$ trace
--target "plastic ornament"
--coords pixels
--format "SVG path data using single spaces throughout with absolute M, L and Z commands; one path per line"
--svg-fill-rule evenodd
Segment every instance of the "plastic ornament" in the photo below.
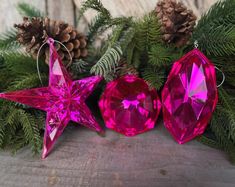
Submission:
M 162 92 L 163 117 L 165 126 L 169 131 L 178 143 L 182 144 L 191 140 L 197 136 L 203 134 L 211 118 L 216 106 L 218 98 L 215 68 L 213 64 L 207 59 L 205 55 L 201 53 L 198 49 L 194 49 L 187 54 L 179 60 L 175 62 L 172 68 Z
M 99 106 L 104 120 L 107 128 L 112 129 L 127 136 L 134 136 L 154 128 L 157 119 L 160 111 L 161 105 L 160 100 L 155 89 L 150 89 L 146 82 L 142 79 L 134 75 L 126 75 L 113 81 L 108 83 L 104 92 L 99 102 Z
M 102 130 L 96 121 L 94 117 L 85 103 L 85 101 L 90 94 L 94 89 L 97 84 L 101 81 L 100 77 L 96 76 L 85 78 L 80 80 L 72 81 L 69 74 L 63 64 L 54 46 L 54 39 L 48 39 L 48 43 L 50 47 L 49 77 L 49 86 L 47 87 L 36 88 L 27 90 L 18 91 L 7 93 L 1 93 L 0 98 L 2 98 L 17 102 L 42 110 L 47 112 L 46 124 L 45 129 L 44 140 L 43 145 L 42 158 L 45 158 L 51 150 L 56 141 L 70 121 L 76 122 L 96 131 L 101 132 Z

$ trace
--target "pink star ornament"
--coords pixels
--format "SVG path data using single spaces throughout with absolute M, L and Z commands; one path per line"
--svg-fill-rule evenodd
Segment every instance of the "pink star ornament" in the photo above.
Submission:
M 50 46 L 49 78 L 49 87 L 44 87 L 31 89 L 6 93 L 1 93 L 0 98 L 2 98 L 17 102 L 42 110 L 47 112 L 46 124 L 45 129 L 43 147 L 42 158 L 45 158 L 52 149 L 56 141 L 63 131 L 68 124 L 70 120 L 74 122 L 79 123 L 89 128 L 98 132 L 102 132 L 102 130 L 89 109 L 85 103 L 85 101 L 95 88 L 96 85 L 100 82 L 102 78 L 97 76 L 90 77 L 86 78 L 80 80 L 72 81 L 69 74 L 63 64 L 54 46 L 54 39 L 48 39 L 48 43 Z

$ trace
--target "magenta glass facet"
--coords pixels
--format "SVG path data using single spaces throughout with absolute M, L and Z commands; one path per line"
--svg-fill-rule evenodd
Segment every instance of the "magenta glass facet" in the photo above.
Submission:
M 63 64 L 55 49 L 53 40 L 49 39 L 50 50 L 49 75 L 49 87 L 38 88 L 26 90 L 0 94 L 0 97 L 13 101 L 25 104 L 29 106 L 37 108 L 43 110 L 47 112 L 46 124 L 44 138 L 43 150 L 42 154 L 42 158 L 45 158 L 53 147 L 54 144 L 65 128 L 70 120 L 81 124 L 96 131 L 102 131 L 101 127 L 100 127 L 91 113 L 88 107 L 86 106 L 85 101 L 90 94 L 94 89 L 97 84 L 101 81 L 101 77 L 95 76 L 91 77 L 82 79 L 83 80 L 72 81 L 69 74 Z
M 164 119 L 164 123 L 166 127 L 170 132 L 176 140 L 177 142 L 181 144 L 191 140 L 197 136 L 203 134 L 212 116 L 212 114 L 216 106 L 218 98 L 215 69 L 213 64 L 197 49 L 194 49 L 179 60 L 175 62 L 169 75 L 166 83 L 163 89 L 162 94 L 163 115 Z
M 133 75 L 127 75 L 109 83 L 108 84 L 99 102 L 99 106 L 104 120 L 107 127 L 114 130 L 127 136 L 133 136 L 151 129 L 154 128 L 156 121 L 160 111 L 161 105 L 160 100 L 155 89 L 150 90 L 150 89 L 144 80 Z

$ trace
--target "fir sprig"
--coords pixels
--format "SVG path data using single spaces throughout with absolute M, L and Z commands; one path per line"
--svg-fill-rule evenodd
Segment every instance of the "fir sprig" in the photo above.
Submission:
M 45 15 L 44 13 L 37 8 L 29 4 L 22 2 L 23 3 L 18 3 L 17 7 L 18 11 L 22 16 L 26 16 L 30 18 L 35 17 L 44 17 Z
M 141 75 L 142 75 L 143 79 L 144 79 L 149 83 L 152 88 L 156 88 L 158 90 L 162 87 L 166 79 L 165 72 L 163 69 L 151 66 L 149 66 L 145 68 Z
M 94 38 L 98 35 L 96 34 L 101 34 L 109 28 L 113 26 L 121 25 L 126 24 L 130 24 L 132 20 L 132 18 L 126 17 L 113 18 L 111 15 L 111 14 L 103 5 L 100 0 L 87 0 L 82 4 L 78 18 L 78 22 L 84 14 L 88 9 L 92 9 L 96 11 L 97 11 L 98 14 L 93 20 L 89 26 L 88 34 L 87 35 L 89 43 L 93 42 Z
M 219 1 L 213 5 L 209 11 L 205 14 L 202 17 L 199 21 L 197 26 L 193 34 L 192 39 L 193 41 L 198 40 L 199 44 L 199 48 L 209 56 L 218 56 L 233 55 L 235 52 L 235 10 L 234 12 L 235 6 L 235 0 L 225 0 L 223 1 Z
M 41 132 L 43 129 L 44 120 L 44 115 L 40 112 L 15 103 L 3 100 L 0 100 L 0 104 L 1 108 L 0 113 L 0 148 L 10 148 L 14 152 L 26 145 L 30 145 L 34 153 L 41 152 L 42 141 Z M 17 41 L 16 36 L 16 30 L 13 29 L 5 33 L 1 34 L 0 39 L 0 90 L 5 92 L 11 90 L 15 90 L 36 87 L 41 86 L 37 73 L 36 63 L 34 59 L 29 55 L 26 52 L 20 45 Z M 42 16 L 39 10 L 27 4 L 21 3 L 23 4 L 19 4 L 19 9 L 21 9 L 23 14 L 30 17 L 38 16 Z M 42 75 L 46 75 L 48 70 L 47 66 L 44 63 L 40 63 L 40 68 Z M 49 77 L 45 76 L 41 76 L 46 80 Z
M 115 71 L 115 67 L 117 66 L 119 61 L 120 61 L 122 54 L 122 50 L 120 46 L 119 45 L 115 45 L 111 47 L 110 47 L 100 59 L 91 69 L 91 74 L 93 74 L 93 73 L 97 75 L 103 76 L 105 79 L 110 73 Z

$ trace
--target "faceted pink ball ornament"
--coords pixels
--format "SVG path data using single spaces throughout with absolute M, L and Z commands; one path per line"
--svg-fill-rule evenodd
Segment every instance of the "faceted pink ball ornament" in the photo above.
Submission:
M 194 49 L 179 60 L 175 62 L 169 75 L 166 83 L 163 89 L 162 93 L 163 115 L 164 119 L 164 123 L 166 127 L 170 132 L 176 140 L 177 142 L 181 144 L 191 140 L 197 136 L 203 134 L 212 116 L 212 114 L 216 106 L 218 98 L 215 69 L 213 64 L 197 49 Z
M 99 102 L 99 106 L 107 128 L 112 129 L 127 136 L 133 136 L 154 128 L 156 121 L 160 111 L 161 105 L 160 100 L 155 89 L 150 90 L 150 89 L 144 80 L 133 75 L 127 75 L 120 78 L 109 83 L 108 84 Z

